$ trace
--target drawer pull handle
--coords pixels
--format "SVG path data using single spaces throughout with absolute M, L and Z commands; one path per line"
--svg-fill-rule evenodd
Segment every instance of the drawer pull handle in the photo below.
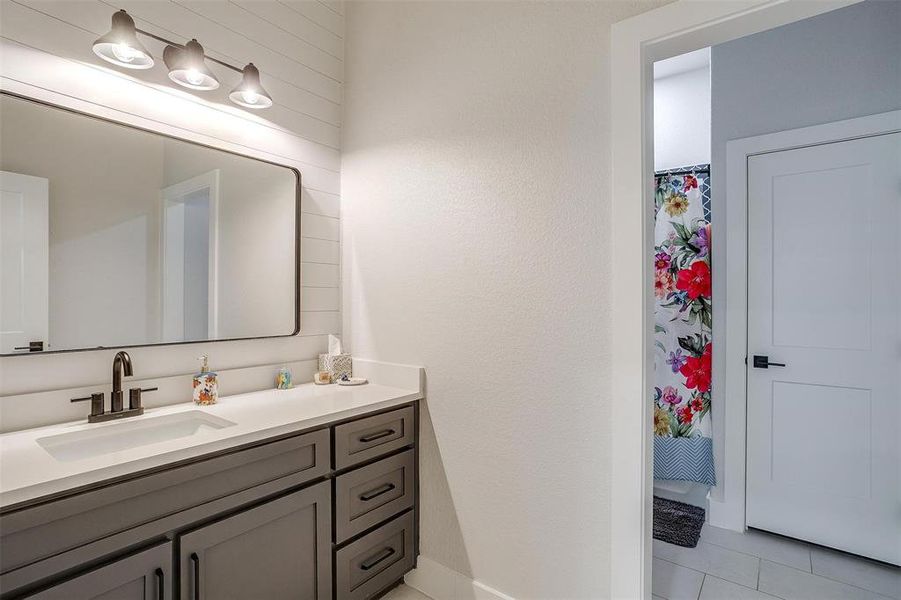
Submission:
M 192 553 L 189 557 L 192 564 L 193 582 L 193 596 L 194 600 L 200 600 L 200 559 L 196 553 Z
M 367 443 L 385 437 L 395 434 L 395 429 L 387 429 L 378 432 L 366 435 L 359 437 L 359 442 Z
M 165 587 L 164 572 L 160 567 L 155 570 L 155 574 L 157 581 L 157 588 L 158 600 L 165 600 Z
M 363 501 L 368 501 L 391 491 L 395 489 L 396 486 L 392 483 L 388 483 L 379 487 L 359 495 L 359 499 Z
M 389 547 L 381 551 L 360 564 L 360 569 L 366 571 L 371 569 L 391 556 L 395 554 L 395 550 Z

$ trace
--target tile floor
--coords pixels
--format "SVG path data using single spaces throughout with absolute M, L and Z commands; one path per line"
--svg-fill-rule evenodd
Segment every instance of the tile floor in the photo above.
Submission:
M 753 531 L 744 534 L 705 525 L 698 546 L 693 550 L 654 540 L 653 600 L 901 600 L 901 569 L 774 535 Z M 387 594 L 383 600 L 432 600 L 413 588 L 401 585 Z
M 744 534 L 705 525 L 698 546 L 690 549 L 654 540 L 653 591 L 656 600 L 901 600 L 901 569 L 774 535 L 753 531 Z
M 423 594 L 417 590 L 407 586 L 407 585 L 402 584 L 392 590 L 381 599 L 384 600 L 432 600 L 431 598 Z

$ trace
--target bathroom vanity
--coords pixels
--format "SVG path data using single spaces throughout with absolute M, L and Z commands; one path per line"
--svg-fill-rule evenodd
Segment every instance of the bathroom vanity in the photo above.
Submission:
M 419 369 L 390 365 L 385 372 L 410 371 L 399 388 L 375 383 L 359 387 L 301 385 L 291 390 L 268 390 L 222 397 L 216 405 L 198 407 L 189 402 L 194 379 L 183 362 L 187 349 L 155 366 L 156 378 L 140 380 L 126 348 L 297 336 L 311 339 L 340 329 L 337 300 L 301 307 L 301 174 L 295 164 L 270 163 L 271 153 L 242 154 L 208 145 L 207 138 L 181 138 L 0 89 L 0 110 L 4 117 L 2 164 L 4 231 L 21 232 L 3 239 L 0 356 L 25 363 L 42 354 L 90 350 L 77 364 L 107 360 L 106 350 L 122 350 L 113 357 L 112 385 L 61 389 L 67 382 L 23 377 L 21 395 L 0 394 L 4 410 L 0 446 L 0 598 L 142 600 L 363 600 L 381 595 L 415 566 L 418 544 L 418 401 L 422 398 Z M 231 390 L 258 390 L 271 384 L 277 365 L 233 358 L 221 376 Z M 311 374 L 321 340 L 299 343 L 289 352 L 300 372 Z M 327 255 L 323 264 L 335 267 L 311 286 L 337 289 L 337 259 Z
M 309 384 L 287 391 L 272 390 L 224 398 L 216 405 L 200 410 L 189 403 L 153 410 L 123 422 L 52 426 L 0 435 L 0 501 L 0 598 L 91 598 L 161 600 L 281 599 L 354 600 L 376 597 L 391 587 L 415 566 L 418 547 L 418 392 L 377 385 L 356 388 L 316 387 Z

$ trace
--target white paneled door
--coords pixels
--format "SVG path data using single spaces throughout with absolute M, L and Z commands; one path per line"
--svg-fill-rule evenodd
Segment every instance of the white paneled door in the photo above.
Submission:
M 748 300 L 747 525 L 901 565 L 901 286 L 901 134 L 893 133 L 748 157 Z
M 48 179 L 10 172 L 0 171 L 0 354 L 28 352 L 32 344 L 41 343 L 44 349 L 48 344 L 48 312 L 49 308 L 48 283 L 49 240 L 48 215 Z

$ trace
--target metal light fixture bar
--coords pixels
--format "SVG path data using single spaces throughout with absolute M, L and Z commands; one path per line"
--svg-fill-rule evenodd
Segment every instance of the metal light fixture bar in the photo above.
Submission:
M 201 45 L 194 39 L 182 44 L 137 28 L 132 18 L 123 9 L 113 13 L 111 30 L 93 43 L 93 52 L 102 59 L 122 67 L 133 69 L 149 69 L 155 64 L 152 56 L 136 37 L 138 33 L 166 44 L 163 59 L 169 71 L 169 77 L 174 83 L 195 90 L 206 91 L 219 88 L 219 81 L 205 64 L 207 60 L 242 74 L 242 81 L 229 93 L 229 99 L 240 106 L 252 109 L 261 109 L 273 106 L 272 96 L 261 86 L 259 69 L 251 62 L 242 68 L 206 55 Z
M 134 31 L 143 35 L 177 48 L 184 50 L 186 45 L 159 36 L 138 28 Z M 204 54 L 205 59 L 225 67 L 239 73 L 243 73 L 243 69 L 220 60 L 208 55 Z

